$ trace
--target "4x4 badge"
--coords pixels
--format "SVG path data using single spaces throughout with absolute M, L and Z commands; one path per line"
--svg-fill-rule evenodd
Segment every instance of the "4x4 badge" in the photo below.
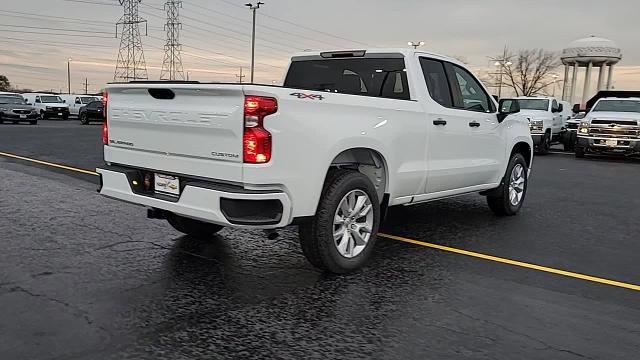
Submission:
M 322 95 L 313 94 L 299 93 L 292 93 L 289 95 L 294 96 L 300 99 L 323 100 L 324 100 L 324 96 Z

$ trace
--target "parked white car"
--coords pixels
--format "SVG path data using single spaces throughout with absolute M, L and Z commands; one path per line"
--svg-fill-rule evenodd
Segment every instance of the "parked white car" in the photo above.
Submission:
M 28 103 L 33 105 L 40 113 L 41 119 L 58 118 L 66 120 L 69 116 L 69 105 L 64 103 L 61 97 L 57 95 L 44 93 L 24 93 L 22 95 Z
M 63 100 L 63 102 L 69 105 L 69 114 L 77 117 L 81 108 L 92 102 L 101 100 L 99 97 L 87 95 L 65 94 L 60 96 Z
M 568 139 L 566 135 L 566 121 L 570 118 L 565 115 L 564 104 L 552 97 L 516 97 L 509 100 L 515 100 L 520 104 L 521 113 L 529 120 L 531 133 L 533 140 L 536 152 L 540 154 L 547 154 L 552 144 L 557 143 L 561 143 L 568 147 Z
M 103 136 L 106 166 L 100 167 L 101 195 L 148 207 L 148 217 L 166 219 L 179 231 L 196 236 L 210 236 L 224 228 L 276 229 L 298 223 L 302 251 L 313 265 L 339 274 L 362 267 L 371 254 L 379 225 L 388 206 L 410 205 L 478 191 L 487 196 L 489 207 L 498 215 L 515 215 L 522 206 L 526 194 L 533 149 L 528 121 L 518 114 L 518 103 L 500 107 L 474 75 L 455 59 L 418 50 L 396 49 L 305 53 L 293 57 L 283 87 L 247 84 L 215 84 L 168 82 L 109 84 L 107 90 Z
M 576 157 L 584 157 L 586 153 L 609 154 L 640 155 L 640 98 L 600 98 L 593 107 L 589 109 L 579 125 L 575 150 Z

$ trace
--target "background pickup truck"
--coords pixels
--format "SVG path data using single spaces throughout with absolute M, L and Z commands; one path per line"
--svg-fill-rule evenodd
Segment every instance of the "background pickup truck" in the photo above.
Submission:
M 511 114 L 519 111 L 517 101 L 498 105 L 476 78 L 456 59 L 410 49 L 371 50 L 305 53 L 293 57 L 282 87 L 261 85 L 152 82 L 112 84 L 107 87 L 103 139 L 106 165 L 97 170 L 101 175 L 101 195 L 148 207 L 148 217 L 166 219 L 178 230 L 191 235 L 209 236 L 225 227 L 274 229 L 298 223 L 302 250 L 312 265 L 339 274 L 362 267 L 371 254 L 380 222 L 388 206 L 407 205 L 475 192 L 483 192 L 496 215 L 515 215 L 525 199 L 533 146 L 526 118 Z
M 588 108 L 585 116 L 581 121 L 578 128 L 577 143 L 575 147 L 575 156 L 581 158 L 587 153 L 602 153 L 632 155 L 640 155 L 640 97 L 621 98 L 613 97 L 611 98 L 599 98 L 592 107 Z
M 572 150 L 575 139 L 570 138 L 566 128 L 566 122 L 569 118 L 565 113 L 564 104 L 552 97 L 518 97 L 509 100 L 514 100 L 518 101 L 522 114 L 528 119 L 534 144 L 534 148 L 536 152 L 543 155 L 548 153 L 552 144 L 558 143 L 562 143 L 566 151 Z

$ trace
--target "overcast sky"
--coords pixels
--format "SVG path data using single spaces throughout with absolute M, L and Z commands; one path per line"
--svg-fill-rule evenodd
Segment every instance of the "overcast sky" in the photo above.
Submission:
M 445 1 L 409 0 L 323 0 L 319 1 L 263 0 L 266 4 L 259 10 L 256 81 L 269 83 L 280 80 L 289 55 L 294 52 L 309 49 L 363 48 L 367 46 L 390 47 L 405 47 L 408 40 L 427 42 L 424 49 L 465 58 L 475 71 L 480 72 L 489 67 L 488 56 L 500 54 L 505 45 L 512 49 L 537 48 L 559 51 L 573 40 L 591 35 L 612 39 L 622 48 L 624 57 L 615 76 L 614 83 L 617 89 L 640 89 L 640 48 L 637 37 L 640 0 L 611 0 L 607 2 L 563 0 L 538 0 L 534 2 L 522 0 L 449 0 Z M 5 74 L 17 86 L 35 89 L 53 89 L 66 91 L 66 59 L 71 57 L 72 89 L 76 93 L 83 89 L 82 82 L 88 77 L 90 91 L 95 91 L 113 78 L 119 42 L 114 36 L 116 22 L 123 13 L 116 0 L 33 0 L 5 1 L 0 8 L 0 74 Z M 241 7 L 247 1 L 227 0 L 184 0 L 182 42 L 184 46 L 183 62 L 192 79 L 206 81 L 235 81 L 240 67 L 248 71 L 250 48 L 250 11 Z M 164 14 L 162 8 L 163 0 L 142 0 L 140 15 L 148 20 L 149 36 L 142 38 L 151 80 L 159 77 L 162 60 Z

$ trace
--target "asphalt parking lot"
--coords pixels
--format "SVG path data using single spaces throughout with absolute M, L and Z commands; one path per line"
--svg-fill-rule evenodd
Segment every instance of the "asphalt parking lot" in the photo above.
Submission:
M 640 352 L 640 161 L 603 158 L 576 159 L 571 155 L 558 153 L 536 158 L 524 209 L 516 218 L 494 218 L 481 196 L 474 195 L 393 210 L 381 232 L 418 243 L 380 238 L 373 260 L 364 270 L 348 276 L 326 275 L 309 266 L 298 247 L 296 227 L 286 228 L 277 241 L 268 241 L 260 231 L 225 230 L 206 243 L 179 234 L 162 221 L 149 221 L 143 208 L 102 198 L 96 192 L 96 176 L 8 157 L 12 154 L 91 171 L 102 162 L 100 125 L 81 126 L 75 121 L 41 121 L 39 125 L 0 125 L 0 205 L 0 359 L 191 359 L 195 358 L 384 359 L 637 359 Z M 432 245 L 449 247 L 441 251 Z

